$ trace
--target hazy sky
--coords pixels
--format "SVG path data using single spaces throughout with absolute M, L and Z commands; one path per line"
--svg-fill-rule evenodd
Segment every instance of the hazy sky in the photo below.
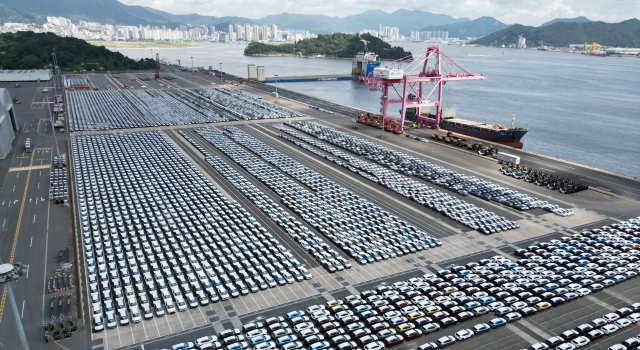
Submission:
M 473 19 L 483 16 L 492 16 L 505 23 L 512 24 L 539 25 L 551 19 L 584 16 L 590 19 L 608 22 L 617 22 L 632 18 L 640 18 L 640 0 L 634 0 L 436 0 L 290 0 L 118 0 L 124 4 L 146 6 L 176 14 L 184 14 L 197 13 L 202 15 L 223 16 L 237 16 L 257 19 L 265 16 L 284 12 L 304 14 L 321 14 L 342 17 L 363 12 L 369 9 L 379 9 L 390 13 L 398 9 L 420 10 L 428 12 L 446 14 L 457 18 L 466 17 Z

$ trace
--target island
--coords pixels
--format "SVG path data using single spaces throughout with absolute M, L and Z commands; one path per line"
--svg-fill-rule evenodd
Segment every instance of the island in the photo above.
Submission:
M 412 52 L 406 51 L 400 47 L 394 47 L 380 39 L 369 34 L 353 34 L 334 33 L 336 34 L 320 35 L 316 38 L 304 39 L 299 41 L 294 44 L 286 44 L 274 45 L 257 42 L 251 42 L 244 50 L 245 55 L 253 56 L 270 55 L 303 56 L 320 56 L 330 58 L 353 58 L 359 51 L 375 52 L 381 59 L 394 60 L 409 56 Z
M 66 37 L 60 37 L 52 33 L 35 33 L 29 30 L 28 32 L 6 33 L 0 34 L 0 64 L 3 69 L 41 69 L 50 67 L 53 63 L 52 54 L 55 47 L 58 65 L 62 71 L 123 70 L 154 70 L 156 65 L 155 61 L 149 58 L 138 61 L 129 58 L 118 52 L 113 52 L 102 46 L 94 46 L 81 39 Z

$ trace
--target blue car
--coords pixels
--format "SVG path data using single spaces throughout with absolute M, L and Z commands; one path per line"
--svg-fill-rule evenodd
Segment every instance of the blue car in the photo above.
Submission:
M 367 311 L 371 310 L 371 306 L 366 304 L 364 305 L 360 305 L 355 307 L 353 310 L 355 314 L 359 314 L 364 312 Z
M 491 320 L 488 323 L 491 328 L 498 328 L 498 327 L 506 325 L 507 321 L 505 319 L 501 318 L 495 318 Z
M 248 345 L 246 342 L 236 342 L 225 347 L 225 350 L 242 350 L 247 349 Z
M 626 281 L 627 278 L 621 275 L 617 275 L 611 278 L 614 282 L 619 283 Z
M 485 296 L 487 297 L 483 297 L 478 300 L 482 305 L 487 305 L 491 303 L 496 301 L 496 299 L 494 297 L 490 296 Z
M 320 341 L 322 342 L 317 342 L 312 344 L 309 346 L 309 350 L 321 350 L 326 349 L 330 347 L 330 343 L 327 341 Z
M 472 273 L 472 271 L 468 270 L 462 270 L 458 272 L 458 275 L 461 277 L 463 277 Z
M 276 339 L 276 344 L 279 346 L 292 342 L 297 341 L 297 337 L 294 335 L 286 335 Z
M 544 288 L 548 291 L 549 291 L 559 288 L 559 285 L 554 283 L 549 283 L 545 285 L 544 284 Z
M 463 306 L 468 310 L 471 310 L 476 308 L 482 305 L 478 302 L 476 301 L 472 301 L 467 303 L 466 302 Z
M 271 340 L 271 337 L 268 335 L 257 335 L 259 336 L 255 336 L 249 339 L 249 341 L 252 346 L 254 346 L 261 343 L 266 342 Z
M 289 320 L 297 317 L 304 316 L 305 314 L 303 311 L 299 310 L 295 311 L 293 311 L 288 313 L 285 315 L 286 319 L 290 319 Z
M 512 269 L 520 265 L 517 264 L 512 262 L 510 263 L 504 264 L 504 267 L 508 269 Z
M 555 273 L 558 274 L 567 270 L 566 268 L 561 266 L 556 266 L 558 267 L 555 267 L 551 270 Z

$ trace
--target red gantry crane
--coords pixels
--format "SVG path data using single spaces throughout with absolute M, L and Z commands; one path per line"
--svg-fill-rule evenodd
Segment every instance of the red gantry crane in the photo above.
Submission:
M 425 50 L 418 53 L 415 59 L 411 56 L 397 60 L 384 67 L 376 68 L 367 77 L 360 77 L 360 82 L 365 83 L 371 91 L 382 91 L 381 103 L 382 123 L 385 124 L 389 123 L 399 133 L 403 132 L 405 117 L 407 108 L 416 108 L 418 122 L 429 125 L 438 130 L 441 116 L 443 87 L 447 81 L 476 80 L 486 79 L 485 75 L 472 73 L 463 67 L 443 52 L 439 46 L 431 46 Z M 398 104 L 402 104 L 400 122 L 396 123 L 396 118 L 389 118 L 387 112 L 389 104 Z M 436 106 L 436 119 L 421 117 L 421 108 Z M 435 83 L 425 97 L 424 83 Z M 399 97 L 393 98 L 389 97 L 390 88 Z M 430 101 L 431 96 L 436 93 L 437 88 L 437 100 Z

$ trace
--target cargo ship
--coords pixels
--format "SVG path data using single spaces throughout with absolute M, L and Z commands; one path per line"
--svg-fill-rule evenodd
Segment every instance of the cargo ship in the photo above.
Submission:
M 442 109 L 441 119 L 439 125 L 439 129 L 450 131 L 454 133 L 465 135 L 497 143 L 506 145 L 517 148 L 521 148 L 525 145 L 522 140 L 529 129 L 527 128 L 520 128 L 514 127 L 515 115 L 512 118 L 512 122 L 510 127 L 506 127 L 499 124 L 490 125 L 490 124 L 457 118 L 455 114 L 455 108 Z M 436 121 L 435 116 L 428 113 L 422 113 L 420 117 L 416 117 L 410 109 L 407 109 L 406 119 L 424 124 L 435 129 L 435 125 Z

